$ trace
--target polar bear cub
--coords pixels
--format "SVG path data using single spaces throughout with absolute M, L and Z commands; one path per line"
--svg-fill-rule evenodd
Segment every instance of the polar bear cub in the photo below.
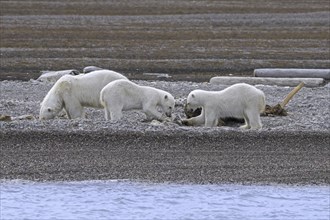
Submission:
M 265 110 L 265 96 L 263 92 L 253 86 L 243 83 L 237 83 L 221 91 L 211 91 L 195 90 L 190 93 L 187 98 L 187 109 L 193 111 L 198 107 L 202 107 L 202 113 L 198 116 L 188 119 L 183 119 L 183 124 L 190 125 L 203 125 L 207 127 L 213 127 L 218 125 L 219 118 L 231 117 L 238 118 L 244 118 L 246 124 L 240 127 L 242 128 L 249 129 L 258 129 L 262 128 L 260 117 L 260 113 Z
M 99 97 L 100 97 L 100 91 L 110 82 L 120 79 L 128 80 L 126 77 L 119 73 L 109 70 L 97 70 L 87 74 L 83 74 L 74 76 L 70 75 L 65 75 L 60 78 L 53 86 L 45 97 L 41 104 L 39 119 L 52 119 L 64 108 L 68 116 L 68 118 L 72 119 L 80 117 L 84 117 L 83 107 L 87 107 L 102 108 Z
M 123 115 L 122 111 L 137 109 L 142 109 L 146 115 L 148 119 L 165 120 L 165 116 L 157 110 L 157 106 L 160 107 L 167 117 L 171 117 L 171 114 L 174 109 L 175 101 L 173 96 L 169 93 L 165 91 L 151 87 L 147 86 L 141 86 L 134 83 L 130 81 L 124 80 L 118 80 L 108 84 L 108 85 L 103 88 L 100 94 L 100 98 L 101 102 L 104 107 L 105 111 L 105 116 L 106 120 L 117 120 L 121 119 Z

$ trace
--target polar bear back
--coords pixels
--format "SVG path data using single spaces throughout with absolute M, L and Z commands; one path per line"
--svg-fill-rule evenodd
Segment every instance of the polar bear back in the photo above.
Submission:
M 158 105 L 161 99 L 166 95 L 171 96 L 170 94 L 162 90 L 155 88 L 147 86 L 141 86 L 127 80 L 117 80 L 110 83 L 102 89 L 100 97 L 102 103 L 108 102 L 114 105 L 118 105 L 122 106 L 123 110 L 135 109 L 139 109 L 143 108 L 143 104 L 154 102 L 153 105 Z
M 81 105 L 88 107 L 96 107 L 100 108 L 102 107 L 99 101 L 100 93 L 103 88 L 109 83 L 116 80 L 121 79 L 128 80 L 126 77 L 119 73 L 109 70 L 98 70 L 89 73 L 75 76 L 67 76 L 67 81 L 71 82 L 71 91 L 74 96 L 78 98 Z
M 263 92 L 253 86 L 243 83 L 238 83 L 227 88 L 221 91 L 212 91 L 194 90 L 188 95 L 187 102 L 195 105 L 201 107 L 209 109 L 214 109 L 217 113 L 217 117 L 233 117 L 242 118 L 244 115 L 244 111 L 249 108 L 255 108 L 257 111 L 262 112 L 265 106 L 265 96 Z

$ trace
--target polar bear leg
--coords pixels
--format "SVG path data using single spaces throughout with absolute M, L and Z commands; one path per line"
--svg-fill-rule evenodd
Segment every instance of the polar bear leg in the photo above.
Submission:
M 111 119 L 110 110 L 109 112 L 108 107 L 104 107 L 105 119 L 107 120 L 111 120 Z
M 214 111 L 210 110 L 206 110 L 205 113 L 205 127 L 216 127 L 218 124 L 218 119 L 217 115 Z
M 120 120 L 123 116 L 122 111 L 115 111 L 117 112 L 111 111 L 110 114 L 111 120 L 115 121 L 116 120 Z
M 69 119 L 73 119 L 81 117 L 83 118 L 85 117 L 83 107 L 77 99 L 72 97 L 67 97 L 63 99 L 64 103 L 64 107 Z
M 124 108 L 121 106 L 113 106 L 109 108 L 108 109 L 108 110 L 110 114 L 110 118 L 107 120 L 111 120 L 109 119 L 113 120 L 111 121 L 120 120 L 123 116 L 122 110 Z
M 260 119 L 260 115 L 258 111 L 256 110 L 253 114 L 252 111 L 249 117 L 250 124 L 250 128 L 252 129 L 261 129 L 262 127 L 261 121 Z
M 66 111 L 69 119 L 73 119 L 81 117 L 81 118 L 85 118 L 85 116 L 84 111 L 82 106 L 72 106 L 72 109 L 71 106 L 68 107 L 66 107 Z
M 245 125 L 239 127 L 242 129 L 250 129 L 250 126 L 249 119 L 245 113 L 244 112 L 244 117 Z
M 163 120 L 164 118 L 162 117 L 162 113 L 158 112 L 156 108 L 148 105 L 149 106 L 144 106 L 143 108 L 143 112 L 146 114 L 147 118 L 151 120 L 152 119 Z
M 105 117 L 106 120 L 113 120 L 111 121 L 120 120 L 122 118 L 123 114 L 122 112 L 123 106 L 121 103 L 114 100 L 113 99 L 109 101 L 109 99 L 103 102 Z
M 251 108 L 246 111 L 246 115 L 248 122 L 248 127 L 252 129 L 258 129 L 262 128 L 262 126 L 260 118 L 260 114 L 257 108 L 255 109 Z
M 108 102 L 103 102 L 104 109 L 105 119 L 107 120 L 111 120 L 111 116 L 110 109 L 111 109 Z
M 242 129 L 250 129 L 250 126 L 247 124 L 244 125 L 239 127 Z

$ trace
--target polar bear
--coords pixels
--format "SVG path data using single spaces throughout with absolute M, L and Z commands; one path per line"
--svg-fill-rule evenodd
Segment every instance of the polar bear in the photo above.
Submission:
M 60 78 L 53 86 L 45 97 L 41 104 L 39 119 L 52 119 L 64 108 L 67 114 L 69 119 L 72 119 L 80 117 L 84 117 L 83 107 L 87 107 L 102 108 L 99 97 L 100 97 L 100 92 L 103 88 L 106 85 L 110 82 L 120 79 L 128 80 L 126 77 L 119 73 L 109 70 L 98 70 L 89 73 L 85 75 L 83 74 L 74 76 L 70 75 L 65 75 Z
M 195 90 L 190 93 L 187 98 L 187 108 L 193 111 L 198 107 L 202 107 L 202 111 L 200 115 L 189 119 L 184 119 L 181 123 L 188 125 L 203 125 L 207 127 L 213 127 L 218 125 L 219 118 L 233 117 L 236 118 L 244 118 L 246 124 L 240 127 L 246 129 L 258 129 L 262 128 L 260 117 L 260 112 L 264 111 L 265 107 L 265 96 L 263 92 L 253 86 L 243 83 L 237 83 L 221 91 L 211 91 Z
M 102 90 L 100 94 L 100 101 L 104 107 L 106 120 L 117 120 L 121 119 L 123 115 L 122 111 L 137 109 L 142 109 L 145 114 L 149 120 L 154 119 L 160 120 L 162 121 L 166 119 L 157 109 L 158 105 L 160 107 L 167 117 L 171 117 L 171 114 L 174 109 L 175 101 L 173 96 L 169 93 L 165 91 L 151 87 L 147 86 L 141 86 L 134 83 L 130 81 L 124 80 L 117 80 L 106 85 Z

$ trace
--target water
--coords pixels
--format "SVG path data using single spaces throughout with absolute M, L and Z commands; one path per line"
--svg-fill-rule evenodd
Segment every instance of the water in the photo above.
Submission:
M 0 219 L 209 219 L 263 219 L 304 219 L 308 220 L 317 219 L 329 219 L 330 194 L 328 186 L 254 186 L 232 185 L 200 185 L 166 184 L 156 184 L 140 182 L 118 181 L 95 181 L 73 182 L 52 182 L 40 183 L 15 180 L 17 181 L 1 181 L 0 195 L 1 209 Z

